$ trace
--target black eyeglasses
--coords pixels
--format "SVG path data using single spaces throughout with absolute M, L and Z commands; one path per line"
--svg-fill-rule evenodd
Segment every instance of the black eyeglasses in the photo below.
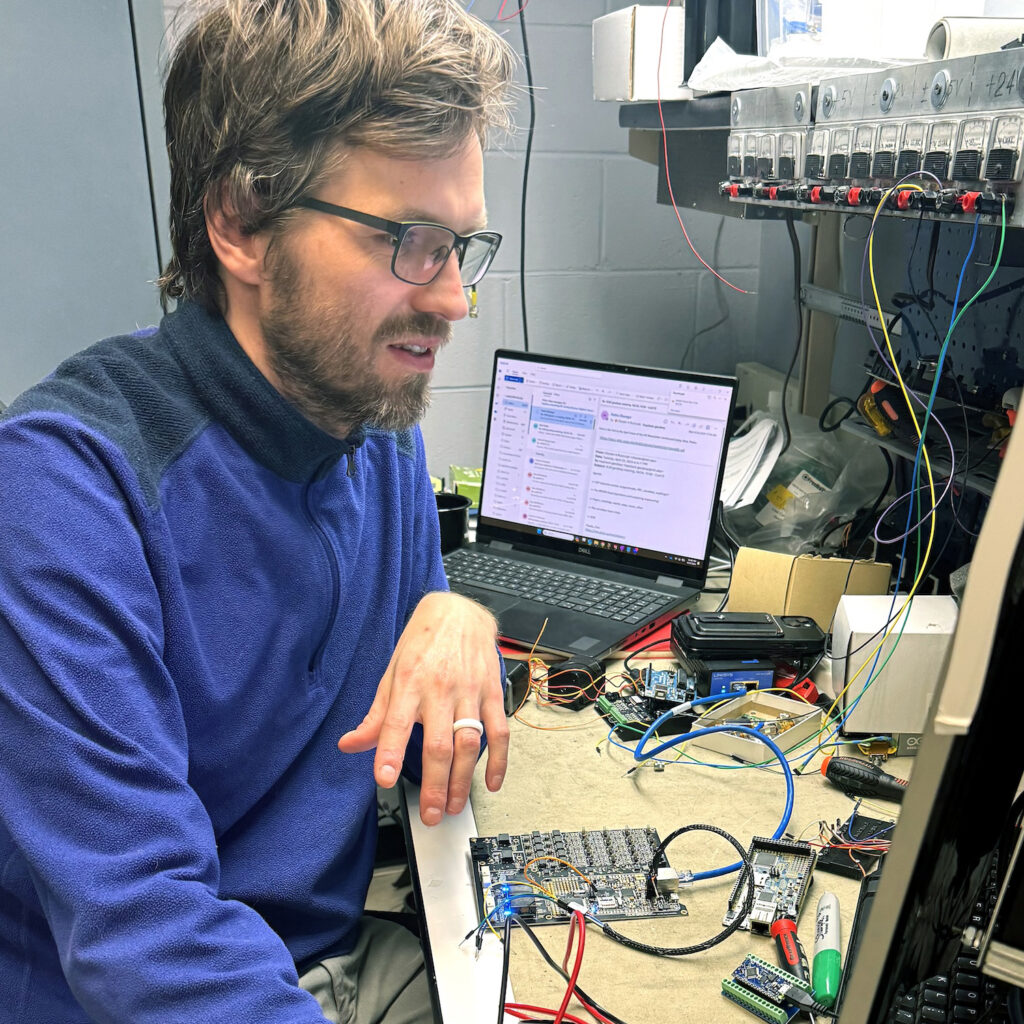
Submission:
M 399 279 L 412 285 L 428 285 L 438 277 L 452 252 L 456 252 L 463 287 L 473 287 L 483 278 L 498 249 L 503 236 L 493 231 L 483 231 L 463 236 L 444 226 L 428 222 L 396 222 L 312 198 L 296 200 L 293 205 L 325 213 L 385 231 L 392 236 L 394 248 L 390 270 Z

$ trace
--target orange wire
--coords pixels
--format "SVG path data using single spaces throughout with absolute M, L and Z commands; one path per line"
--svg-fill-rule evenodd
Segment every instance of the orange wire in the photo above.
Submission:
M 522 874 L 525 879 L 535 885 L 548 895 L 554 898 L 552 893 L 545 889 L 527 874 L 527 869 L 533 864 L 545 861 L 554 861 L 563 865 L 575 873 L 589 885 L 593 885 L 593 882 L 571 863 L 562 859 L 552 856 L 542 856 L 527 861 L 522 870 Z

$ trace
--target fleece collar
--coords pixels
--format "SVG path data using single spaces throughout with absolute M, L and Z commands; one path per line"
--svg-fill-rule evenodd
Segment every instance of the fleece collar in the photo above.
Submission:
M 209 313 L 196 303 L 185 301 L 161 322 L 174 352 L 212 418 L 223 425 L 237 442 L 253 457 L 283 478 L 297 482 L 305 481 L 363 443 L 366 434 L 360 427 L 343 440 L 333 437 L 308 420 L 269 383 L 238 343 L 221 315 Z

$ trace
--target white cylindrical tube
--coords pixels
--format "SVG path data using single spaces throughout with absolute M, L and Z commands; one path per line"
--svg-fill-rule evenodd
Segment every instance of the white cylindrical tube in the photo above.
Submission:
M 947 17 L 939 20 L 930 31 L 925 50 L 925 56 L 930 60 L 939 60 L 998 51 L 1005 43 L 1019 39 L 1024 32 L 1024 18 L 972 17 Z

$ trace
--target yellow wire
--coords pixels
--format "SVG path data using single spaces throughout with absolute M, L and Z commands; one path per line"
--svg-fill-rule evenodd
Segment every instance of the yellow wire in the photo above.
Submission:
M 910 604 L 925 573 L 935 534 L 935 486 L 927 450 L 913 406 L 895 356 L 878 293 L 873 264 L 873 228 L 884 205 L 894 189 L 890 188 L 883 195 L 873 215 L 868 247 L 868 259 L 869 275 L 874 299 L 891 364 L 911 417 L 919 441 L 926 470 L 933 514 L 929 515 L 930 525 L 927 545 L 920 567 L 906 598 L 879 642 L 867 656 L 864 662 L 847 684 L 836 696 L 825 715 L 826 723 L 844 695 L 868 665 L 872 663 L 875 655 L 883 646 Z M 904 185 L 906 189 L 924 191 L 919 185 Z M 824 724 L 818 735 L 826 730 Z

